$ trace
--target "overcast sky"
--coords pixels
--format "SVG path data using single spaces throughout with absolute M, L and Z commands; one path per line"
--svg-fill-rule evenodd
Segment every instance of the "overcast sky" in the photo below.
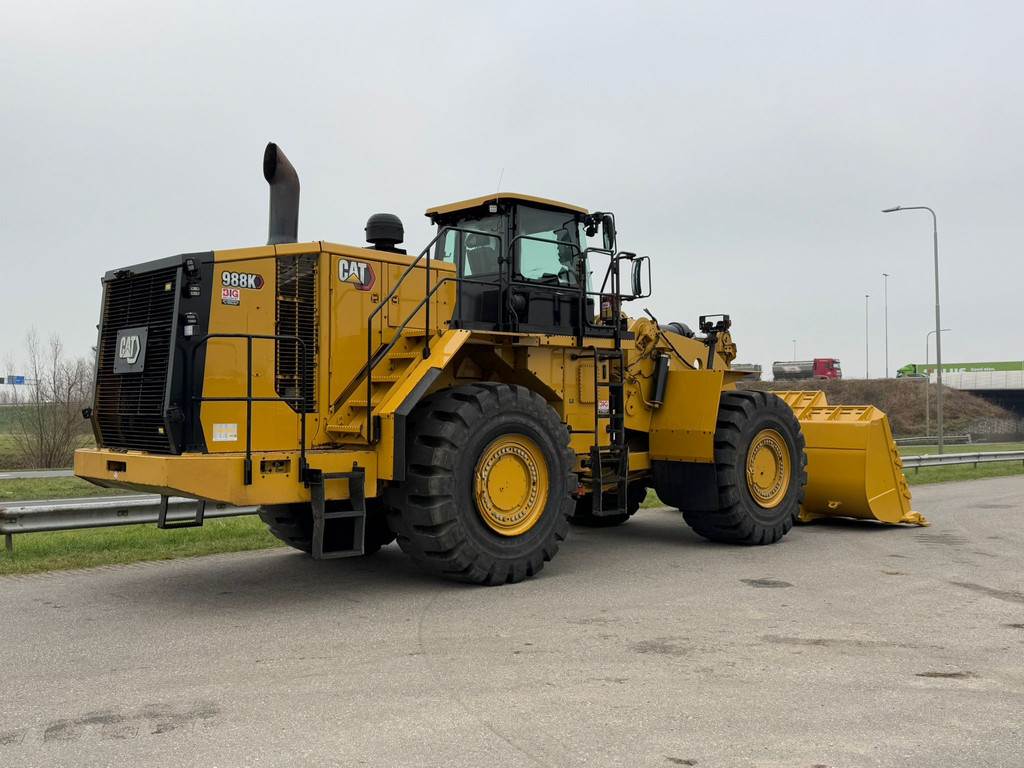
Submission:
M 19 355 L 27 329 L 57 334 L 82 355 L 93 345 L 104 270 L 186 251 L 262 244 L 266 237 L 267 190 L 260 171 L 263 145 L 273 139 L 286 151 L 302 178 L 299 237 L 361 244 L 367 215 L 386 210 L 403 218 L 410 250 L 430 239 L 427 206 L 491 192 L 504 168 L 502 187 L 617 212 L 621 247 L 651 256 L 656 292 L 647 304 L 660 320 L 695 323 L 699 313 L 731 313 L 740 361 L 762 363 L 797 357 L 840 357 L 847 376 L 865 375 L 865 293 L 870 293 L 870 374 L 884 373 L 882 272 L 889 272 L 890 370 L 924 357 L 925 332 L 934 327 L 931 221 L 926 211 L 883 215 L 879 209 L 899 204 L 931 205 L 938 211 L 945 359 L 1024 359 L 1022 186 L 1024 182 L 1024 9 L 1019 3 L 533 3 L 220 3 L 40 2 L 5 3 L 0 33 L 0 136 L 3 148 L 0 218 L 2 253 L 0 360 Z

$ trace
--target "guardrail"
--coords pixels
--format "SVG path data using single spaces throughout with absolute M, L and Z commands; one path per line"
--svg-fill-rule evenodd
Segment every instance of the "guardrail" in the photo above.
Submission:
M 57 531 L 139 524 L 157 524 L 160 496 L 129 496 L 124 498 L 72 499 L 61 501 L 21 502 L 0 506 L 0 534 L 4 535 L 7 552 L 13 552 L 13 536 L 17 534 Z M 174 497 L 168 501 L 167 522 L 194 520 L 196 500 Z M 257 507 L 236 507 L 208 501 L 204 516 L 209 519 L 254 514 Z
M 74 475 L 73 469 L 45 469 L 37 470 L 4 470 L 0 471 L 0 480 L 35 479 L 70 477 Z
M 950 466 L 971 464 L 975 466 L 979 464 L 1000 462 L 1017 461 L 1024 463 L 1024 451 L 999 451 L 995 452 L 981 452 L 950 454 L 928 454 L 905 456 L 901 459 L 904 469 L 912 468 L 916 470 L 922 467 Z
M 938 436 L 933 435 L 931 436 L 923 436 L 896 438 L 895 441 L 898 446 L 924 445 L 937 445 L 938 441 Z M 970 434 L 965 434 L 961 435 L 944 435 L 943 440 L 944 444 L 953 444 L 957 443 L 964 444 L 972 444 L 972 438 Z

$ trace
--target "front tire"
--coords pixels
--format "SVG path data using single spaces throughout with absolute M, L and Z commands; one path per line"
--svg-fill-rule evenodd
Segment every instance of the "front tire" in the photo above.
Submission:
M 807 477 L 804 438 L 792 409 L 773 393 L 757 391 L 722 392 L 715 434 L 714 471 L 708 475 L 716 479 L 717 488 L 677 487 L 687 475 L 674 469 L 669 461 L 655 467 L 656 486 L 661 497 L 682 510 L 685 522 L 699 535 L 713 541 L 749 545 L 771 544 L 781 539 L 795 524 L 803 498 Z M 688 508 L 687 499 L 710 495 L 710 502 Z
M 457 580 L 490 585 L 519 582 L 536 574 L 555 554 L 566 536 L 574 505 L 571 494 L 576 489 L 575 457 L 569 448 L 569 432 L 543 397 L 521 386 L 481 383 L 441 391 L 417 405 L 407 424 L 406 479 L 386 491 L 389 525 L 397 532 L 399 546 L 425 570 Z

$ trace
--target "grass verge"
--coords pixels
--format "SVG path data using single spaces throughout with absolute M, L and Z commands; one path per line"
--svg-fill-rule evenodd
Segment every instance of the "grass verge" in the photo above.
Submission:
M 1001 463 L 981 464 L 976 467 L 972 465 L 960 465 L 944 467 L 930 467 L 918 469 L 906 469 L 905 474 L 910 485 L 922 485 L 936 483 L 962 481 L 996 477 L 1003 477 L 1024 474 L 1024 465 L 1019 462 L 999 462 Z
M 14 436 L 8 433 L 0 432 L 0 467 L 7 468 L 14 468 L 19 466 L 20 458 L 20 453 L 14 439 Z
M 196 556 L 211 554 L 264 549 L 283 545 L 268 532 L 264 524 L 255 516 L 209 520 L 202 528 L 162 531 L 151 525 L 138 525 L 75 531 L 14 535 L 14 552 L 9 554 L 0 547 L 0 575 L 20 574 Z
M 981 443 L 948 445 L 944 446 L 944 451 L 949 454 L 1006 451 L 1017 451 L 1024 450 L 1024 442 L 1008 442 L 1006 443 Z M 921 446 L 900 446 L 899 450 L 902 455 L 914 455 L 933 454 L 937 453 L 937 445 L 925 445 Z

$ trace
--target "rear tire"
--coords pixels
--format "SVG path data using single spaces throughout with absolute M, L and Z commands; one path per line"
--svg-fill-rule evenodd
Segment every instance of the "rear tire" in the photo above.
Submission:
M 585 527 L 613 527 L 627 522 L 631 516 L 635 514 L 646 496 L 647 488 L 640 482 L 629 483 L 627 494 L 627 512 L 610 516 L 595 516 L 592 512 L 593 494 L 582 496 L 577 500 L 575 510 L 571 520 L 572 524 Z M 604 506 L 617 506 L 617 494 L 604 493 Z
M 270 533 L 288 545 L 308 554 L 312 552 L 312 539 L 313 523 L 311 506 L 307 504 L 291 504 L 260 507 L 258 513 L 262 521 L 268 526 Z M 382 547 L 395 540 L 395 535 L 388 526 L 382 501 L 377 498 L 366 499 L 367 511 L 364 536 L 364 555 L 374 554 Z M 325 550 L 334 548 L 330 541 L 330 526 L 326 532 Z M 331 502 L 327 502 L 329 510 Z
M 807 477 L 804 438 L 792 409 L 773 393 L 757 391 L 722 392 L 714 442 L 714 475 L 717 479 L 717 493 L 712 495 L 712 503 L 697 509 L 688 509 L 686 498 L 694 496 L 694 489 L 677 487 L 683 474 L 672 470 L 672 462 L 661 462 L 655 473 L 659 495 L 683 511 L 684 520 L 696 533 L 712 541 L 750 545 L 772 544 L 782 538 L 795 524 L 803 498 Z
M 568 533 L 568 521 L 575 507 L 571 494 L 576 490 L 575 457 L 569 448 L 569 433 L 555 412 L 541 396 L 521 386 L 481 383 L 444 390 L 421 402 L 408 419 L 406 480 L 387 489 L 388 524 L 397 532 L 399 546 L 427 571 L 457 580 L 489 585 L 519 582 L 536 574 L 555 554 Z

